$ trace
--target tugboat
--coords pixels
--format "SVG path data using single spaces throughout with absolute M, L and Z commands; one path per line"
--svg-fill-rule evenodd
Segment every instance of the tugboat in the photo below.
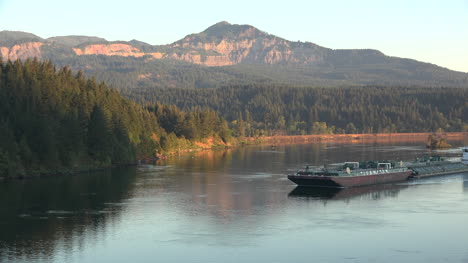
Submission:
M 405 181 L 409 178 L 413 171 L 404 166 L 401 162 L 399 167 L 394 167 L 395 165 L 389 162 L 368 162 L 364 163 L 354 162 L 345 162 L 344 164 L 334 168 L 314 168 L 308 164 L 302 169 L 293 174 L 288 175 L 288 179 L 300 186 L 325 187 L 340 188 L 359 186 L 372 185 Z
M 465 165 L 468 165 L 468 146 L 466 146 L 462 148 L 463 155 L 462 158 L 461 162 Z

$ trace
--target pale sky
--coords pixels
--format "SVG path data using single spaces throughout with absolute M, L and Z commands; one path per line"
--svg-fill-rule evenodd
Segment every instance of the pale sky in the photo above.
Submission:
M 15 30 L 29 32 L 44 38 L 66 35 L 80 35 L 97 36 L 112 40 L 127 40 L 135 39 L 155 45 L 172 43 L 191 33 L 197 33 L 218 22 L 225 21 L 235 24 L 249 24 L 269 33 L 293 41 L 307 41 L 332 49 L 367 48 L 378 49 L 387 55 L 410 58 L 439 65 L 454 70 L 468 72 L 468 0 L 390 0 L 386 1 L 372 0 L 295 0 L 283 1 L 245 0 L 225 1 L 201 0 L 197 1 L 175 0 L 158 1 L 140 0 L 127 1 L 105 0 L 85 0 L 75 1 L 53 0 L 0 0 L 0 30 Z

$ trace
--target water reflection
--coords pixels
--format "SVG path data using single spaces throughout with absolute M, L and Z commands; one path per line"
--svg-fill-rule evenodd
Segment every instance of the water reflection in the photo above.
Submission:
M 160 160 L 154 165 L 119 170 L 108 173 L 12 182 L 0 184 L 0 262 L 110 262 L 151 261 L 156 254 L 161 262 L 218 262 L 219 258 L 235 252 L 236 257 L 229 258 L 225 262 L 252 262 L 262 258 L 266 262 L 305 262 L 309 258 L 310 244 L 316 244 L 317 254 L 328 249 L 323 255 L 334 255 L 338 251 L 345 256 L 354 256 L 361 261 L 385 261 L 368 259 L 368 246 L 375 246 L 377 252 L 385 254 L 390 245 L 372 241 L 384 237 L 390 239 L 392 244 L 400 244 L 401 233 L 412 233 L 407 243 L 397 249 L 423 244 L 415 237 L 430 235 L 439 236 L 446 234 L 450 236 L 443 241 L 450 242 L 454 233 L 459 233 L 460 229 L 445 229 L 454 218 L 462 222 L 466 205 L 463 201 L 468 191 L 468 175 L 464 176 L 463 187 L 459 176 L 451 180 L 418 181 L 413 184 L 384 185 L 343 189 L 295 188 L 285 175 L 306 163 L 319 164 L 353 160 L 398 159 L 409 160 L 428 151 L 419 144 L 335 144 L 279 145 L 273 149 L 269 146 L 240 147 L 226 150 L 197 152 L 166 160 Z M 353 251 L 346 251 L 350 244 L 363 242 L 363 246 L 353 247 Z M 440 216 L 451 215 L 442 220 Z M 343 262 L 343 257 L 334 261 Z M 329 262 L 324 257 L 320 262 Z M 427 228 L 421 228 L 427 221 Z
M 360 187 L 344 188 L 333 188 L 303 187 L 299 186 L 290 192 L 288 196 L 294 198 L 298 198 L 310 200 L 310 199 L 317 200 L 351 200 L 355 198 L 364 199 L 374 200 L 378 200 L 388 198 L 393 198 L 397 197 L 400 191 L 404 189 L 408 188 L 408 185 L 402 184 L 383 184 L 385 185 L 364 186 Z
M 101 237 L 106 235 L 108 228 L 117 222 L 124 207 L 122 200 L 127 199 L 135 178 L 135 168 L 123 169 L 69 177 L 58 177 L 0 183 L 0 259 L 16 261 L 22 261 L 42 259 L 52 259 L 57 250 L 69 250 L 74 246 L 81 248 L 88 242 L 95 243 Z
M 161 166 L 171 165 L 173 166 L 175 165 L 179 168 L 188 168 L 192 171 L 200 172 L 217 171 L 223 170 L 226 166 L 227 167 L 232 160 L 233 149 L 220 149 L 218 150 L 210 150 L 196 151 L 191 153 L 187 153 L 183 155 L 169 159 L 155 161 L 154 164 Z
M 463 184 L 464 191 L 468 191 L 468 174 L 465 173 L 464 177 L 462 178 L 464 179 Z

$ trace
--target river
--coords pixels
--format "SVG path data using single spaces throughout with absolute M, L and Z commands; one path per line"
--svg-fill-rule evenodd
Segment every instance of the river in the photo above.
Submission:
M 331 191 L 299 189 L 284 176 L 305 164 L 315 164 L 378 159 L 409 160 L 428 153 L 421 142 L 393 142 L 368 144 L 313 144 L 239 147 L 227 150 L 192 153 L 140 167 L 122 168 L 104 172 L 79 175 L 4 182 L 0 182 L 0 262 L 237 262 L 468 262 L 468 174 L 459 174 L 388 185 Z M 457 151 L 440 151 L 441 156 L 455 156 Z M 462 147 L 462 142 L 451 143 Z

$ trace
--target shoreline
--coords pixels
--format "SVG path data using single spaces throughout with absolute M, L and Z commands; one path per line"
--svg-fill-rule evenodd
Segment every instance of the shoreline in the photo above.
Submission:
M 322 135 L 292 135 L 278 136 L 256 137 L 248 137 L 243 139 L 247 145 L 254 144 L 262 145 L 265 144 L 289 144 L 312 143 L 337 142 L 348 142 L 353 143 L 374 142 L 409 141 L 426 141 L 429 135 L 434 134 L 430 132 L 424 133 L 390 133 L 368 134 L 344 134 Z M 466 140 L 468 143 L 468 132 L 447 132 L 443 134 L 447 140 Z
M 429 135 L 434 133 L 426 132 L 428 133 L 390 133 L 368 134 L 345 134 L 323 135 L 288 135 L 276 136 L 254 137 L 235 138 L 233 143 L 227 144 L 223 146 L 217 145 L 217 146 L 186 149 L 182 149 L 167 155 L 162 155 L 144 160 L 138 160 L 134 163 L 130 164 L 113 165 L 104 167 L 96 167 L 81 169 L 73 171 L 73 169 L 59 172 L 56 171 L 48 173 L 42 173 L 30 175 L 25 175 L 13 177 L 0 177 L 0 182 L 4 182 L 12 180 L 21 180 L 59 176 L 73 176 L 86 173 L 91 173 L 105 170 L 117 167 L 136 166 L 140 163 L 144 163 L 149 160 L 154 161 L 168 159 L 184 153 L 203 151 L 214 151 L 223 148 L 233 148 L 241 146 L 258 145 L 280 145 L 297 144 L 320 143 L 332 142 L 341 143 L 356 143 L 385 142 L 426 141 Z M 447 140 L 465 141 L 468 145 L 468 132 L 447 132 L 443 134 Z

